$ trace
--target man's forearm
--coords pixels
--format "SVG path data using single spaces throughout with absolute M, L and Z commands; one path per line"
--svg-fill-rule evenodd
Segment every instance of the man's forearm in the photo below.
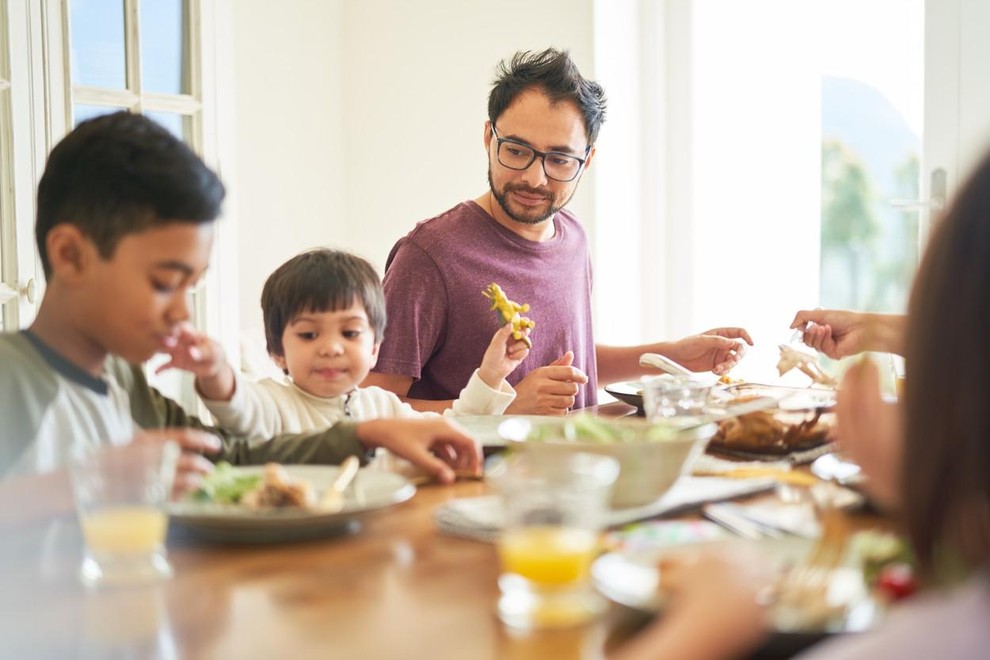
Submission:
M 643 375 L 656 372 L 639 366 L 639 357 L 644 353 L 657 353 L 666 356 L 669 344 L 665 341 L 652 344 L 620 347 L 614 346 L 596 345 L 597 374 L 599 387 L 612 383 L 635 379 Z

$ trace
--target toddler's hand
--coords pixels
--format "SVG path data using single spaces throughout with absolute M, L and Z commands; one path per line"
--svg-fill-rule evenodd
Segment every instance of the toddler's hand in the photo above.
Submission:
M 191 325 L 184 323 L 180 326 L 178 333 L 171 338 L 165 352 L 172 358 L 166 363 L 156 369 L 156 374 L 172 368 L 176 368 L 189 371 L 199 378 L 211 378 L 216 376 L 226 363 L 223 351 L 219 344 L 207 336 L 195 330 Z
M 507 323 L 495 333 L 486 351 L 479 369 L 479 376 L 491 388 L 498 389 L 503 381 L 528 355 L 530 350 L 525 341 L 521 339 L 514 339 L 512 335 L 513 327 L 511 323 Z M 526 338 L 529 334 L 530 329 L 526 327 L 523 331 Z

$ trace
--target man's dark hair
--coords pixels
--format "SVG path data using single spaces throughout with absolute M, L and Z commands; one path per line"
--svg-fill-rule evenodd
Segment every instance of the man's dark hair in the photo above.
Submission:
M 508 63 L 501 61 L 496 70 L 496 78 L 489 96 L 488 105 L 489 119 L 493 124 L 521 93 L 533 87 L 539 88 L 555 103 L 570 100 L 576 103 L 583 117 L 589 146 L 594 144 L 601 126 L 604 121 L 607 102 L 602 86 L 596 82 L 585 79 L 566 51 L 549 48 L 539 53 L 528 51 L 517 52 Z
M 145 116 L 124 111 L 83 121 L 52 150 L 38 186 L 36 242 L 46 277 L 52 273 L 46 247 L 47 234 L 56 224 L 71 223 L 95 244 L 102 258 L 109 260 L 122 237 L 176 221 L 196 223 L 212 222 L 218 216 L 225 193 L 224 187 L 217 176 L 187 145 L 164 128 Z
M 346 252 L 320 248 L 300 253 L 282 265 L 269 276 L 263 288 L 261 300 L 268 353 L 284 358 L 282 338 L 286 326 L 297 316 L 305 312 L 322 312 L 344 310 L 359 301 L 363 305 L 377 342 L 381 342 L 386 327 L 386 310 L 384 294 L 380 278 L 373 266 L 364 259 Z

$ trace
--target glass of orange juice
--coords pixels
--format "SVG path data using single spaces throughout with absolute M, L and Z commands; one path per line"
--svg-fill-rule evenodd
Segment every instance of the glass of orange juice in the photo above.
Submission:
M 531 454 L 524 451 L 506 458 L 506 470 L 493 481 L 500 494 L 504 513 L 504 526 L 497 544 L 501 567 L 498 612 L 503 622 L 515 628 L 536 629 L 572 626 L 592 620 L 604 609 L 605 601 L 593 588 L 590 581 L 590 565 L 599 552 L 599 533 L 603 525 L 613 484 L 619 472 L 619 462 L 611 457 L 578 452 L 555 455 Z
M 172 570 L 166 556 L 165 545 L 168 517 L 166 507 L 171 491 L 180 449 L 175 442 L 136 442 L 123 446 L 102 448 L 88 453 L 73 462 L 70 467 L 74 498 L 85 545 L 85 554 L 80 574 L 86 585 L 129 586 L 152 583 L 171 576 Z

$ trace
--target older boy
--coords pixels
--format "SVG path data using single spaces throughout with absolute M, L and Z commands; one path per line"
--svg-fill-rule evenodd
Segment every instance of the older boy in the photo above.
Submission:
M 365 457 L 369 450 L 382 445 L 448 481 L 454 479 L 451 466 L 477 471 L 480 459 L 472 439 L 440 420 L 394 422 L 382 420 L 355 425 L 339 425 L 318 433 L 250 441 L 207 426 L 149 386 L 139 363 L 174 344 L 179 326 L 190 317 L 186 296 L 205 271 L 213 238 L 212 228 L 225 193 L 218 177 L 183 143 L 146 117 L 122 112 L 83 122 L 53 149 L 38 189 L 37 246 L 48 284 L 37 318 L 27 331 L 0 336 L 0 476 L 60 469 L 72 457 L 92 447 L 126 443 L 147 429 L 168 429 L 148 434 L 154 438 L 173 437 L 192 452 L 214 449 L 217 457 L 243 464 L 270 461 L 336 463 L 352 453 Z M 186 455 L 180 467 L 189 486 L 210 467 L 199 456 Z

